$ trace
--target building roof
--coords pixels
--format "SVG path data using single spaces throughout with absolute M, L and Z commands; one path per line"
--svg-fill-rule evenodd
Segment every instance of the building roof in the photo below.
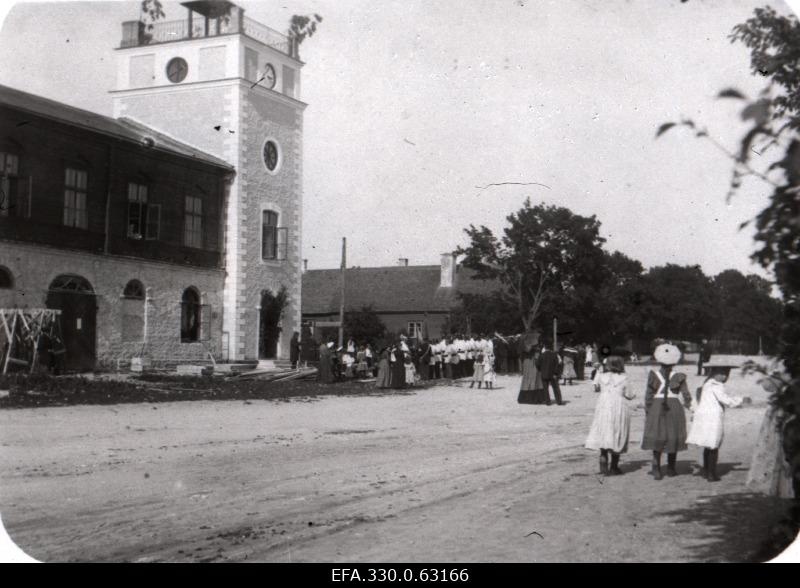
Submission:
M 0 84 L 0 105 L 6 106 L 66 124 L 106 135 L 117 139 L 148 146 L 156 150 L 187 158 L 190 158 L 230 170 L 235 168 L 223 160 L 170 137 L 143 124 L 126 118 L 116 119 L 85 110 L 6 86 Z
M 377 312 L 448 312 L 459 304 L 459 293 L 487 294 L 497 289 L 496 283 L 472 279 L 474 271 L 461 267 L 457 268 L 454 288 L 440 288 L 440 265 L 421 266 L 397 266 L 366 268 L 347 268 L 345 278 L 345 311 L 356 311 L 368 306 Z M 307 270 L 302 277 L 302 314 L 307 315 L 338 314 L 340 302 L 340 269 L 326 269 L 322 270 Z

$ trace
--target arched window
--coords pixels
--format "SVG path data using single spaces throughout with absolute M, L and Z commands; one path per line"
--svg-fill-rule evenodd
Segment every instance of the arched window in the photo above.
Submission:
M 95 294 L 91 285 L 84 277 L 70 274 L 63 274 L 56 277 L 50 285 L 49 290 L 61 292 L 69 292 L 87 294 Z
M 6 267 L 0 266 L 0 289 L 9 289 L 13 288 L 14 284 L 13 277 L 11 273 Z
M 201 308 L 199 292 L 193 287 L 189 287 L 183 293 L 181 305 L 181 342 L 194 342 L 199 340 L 200 328 L 200 312 Z
M 133 279 L 128 282 L 125 287 L 123 293 L 123 297 L 128 299 L 139 300 L 143 300 L 145 297 L 145 290 L 143 284 L 139 280 Z

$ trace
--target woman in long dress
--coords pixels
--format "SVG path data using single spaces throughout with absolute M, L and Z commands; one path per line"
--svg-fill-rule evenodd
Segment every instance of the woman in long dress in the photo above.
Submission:
M 549 396 L 544 388 L 540 373 L 536 365 L 536 361 L 538 357 L 539 337 L 539 333 L 535 331 L 524 334 L 521 343 L 520 354 L 522 361 L 522 379 L 518 399 L 518 403 L 525 404 L 547 404 L 549 400 Z
M 600 473 L 610 475 L 619 475 L 623 472 L 618 467 L 620 454 L 627 451 L 630 428 L 630 410 L 629 401 L 635 397 L 635 393 L 628 388 L 626 375 L 624 373 L 624 362 L 621 357 L 613 356 L 608 359 L 609 372 L 596 374 L 595 384 L 600 393 L 598 397 L 593 420 L 588 437 L 585 443 L 586 448 L 600 451 Z M 609 469 L 609 452 L 611 456 L 611 464 Z
M 406 387 L 405 358 L 406 355 L 402 349 L 400 343 L 394 347 L 393 353 L 395 361 L 391 365 L 391 382 L 392 388 L 398 389 L 402 389 Z
M 574 349 L 570 348 L 564 348 L 562 352 L 562 372 L 561 377 L 565 386 L 569 381 L 569 385 L 572 385 L 572 380 L 577 378 L 577 374 L 575 368 L 575 356 L 578 352 Z
M 389 351 L 385 348 L 380 351 L 380 359 L 378 363 L 378 374 L 376 380 L 376 388 L 389 388 L 391 384 L 390 377 L 389 355 Z

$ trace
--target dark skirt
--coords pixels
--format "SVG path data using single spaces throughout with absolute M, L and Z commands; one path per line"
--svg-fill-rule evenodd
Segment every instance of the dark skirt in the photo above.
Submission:
M 405 369 L 404 364 L 399 361 L 394 362 L 396 363 L 391 364 L 391 387 L 396 389 L 400 389 L 405 388 L 406 383 L 405 378 Z
M 642 445 L 642 449 L 672 453 L 687 449 L 686 439 L 687 433 L 685 412 L 680 400 L 669 397 L 665 411 L 663 399 L 656 397 L 647 413 Z
M 549 400 L 549 395 L 547 391 L 542 388 L 535 390 L 520 390 L 518 397 L 518 403 L 523 404 L 547 404 Z

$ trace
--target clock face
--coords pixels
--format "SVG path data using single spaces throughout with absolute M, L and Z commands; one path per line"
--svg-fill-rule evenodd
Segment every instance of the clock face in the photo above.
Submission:
M 263 78 L 265 86 L 270 89 L 274 88 L 276 81 L 276 75 L 274 67 L 268 62 L 265 67 Z
M 174 83 L 178 83 L 184 80 L 188 72 L 188 65 L 184 59 L 177 57 L 169 61 L 167 65 L 167 75 L 169 80 Z
M 276 170 L 278 163 L 278 152 L 277 145 L 272 141 L 267 141 L 264 146 L 263 153 L 263 157 L 265 164 L 267 168 L 270 172 L 274 172 Z

